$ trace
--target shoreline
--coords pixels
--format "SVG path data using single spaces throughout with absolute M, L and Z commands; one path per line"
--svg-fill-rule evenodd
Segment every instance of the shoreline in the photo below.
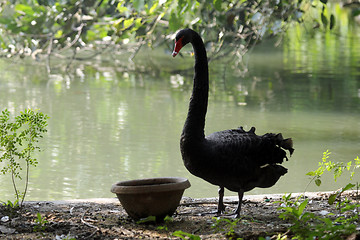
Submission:
M 25 206 L 27 204 L 51 203 L 56 205 L 71 204 L 89 203 L 106 204 L 119 203 L 119 200 L 115 197 L 111 198 L 96 198 L 80 199 L 58 200 L 54 200 L 50 201 L 46 200 L 32 201 L 33 200 L 28 201 L 24 201 Z M 275 194 L 264 194 L 248 195 L 244 195 L 243 200 L 246 201 L 260 201 L 264 199 L 280 199 L 281 197 L 291 193 L 277 193 Z M 318 192 L 292 193 L 291 194 L 292 198 L 295 197 L 304 196 L 308 198 L 313 198 L 331 194 L 337 191 L 320 191 Z M 187 196 L 183 196 L 181 201 L 188 201 L 190 200 L 196 202 L 211 202 L 218 201 L 218 197 L 202 198 L 192 198 Z M 232 203 L 238 200 L 238 196 L 224 196 L 224 203 Z M 344 193 L 356 193 L 356 190 L 345 191 Z

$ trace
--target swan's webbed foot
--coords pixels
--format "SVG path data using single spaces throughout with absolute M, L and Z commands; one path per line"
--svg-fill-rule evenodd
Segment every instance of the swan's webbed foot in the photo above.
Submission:
M 219 204 L 218 206 L 218 210 L 216 211 L 216 215 L 219 216 L 223 215 L 225 212 L 225 205 L 220 206 Z

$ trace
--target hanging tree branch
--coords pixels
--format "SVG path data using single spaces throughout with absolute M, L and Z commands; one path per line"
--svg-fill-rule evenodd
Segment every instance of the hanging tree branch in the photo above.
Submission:
M 181 28 L 190 27 L 212 40 L 209 55 L 212 61 L 229 56 L 241 61 L 243 55 L 254 45 L 266 38 L 280 35 L 285 30 L 293 23 L 302 21 L 304 11 L 309 5 L 309 0 L 299 1 L 255 0 L 249 1 L 231 0 L 223 2 L 218 0 L 202 2 L 192 1 L 169 0 L 164 2 L 152 0 L 140 4 L 136 1 L 117 0 L 113 1 L 87 1 L 79 0 L 72 4 L 67 2 L 37 1 L 32 1 L 26 4 L 8 1 L 4 5 L 0 10 L 0 26 L 4 29 L 0 34 L 0 52 L 2 56 L 10 57 L 19 56 L 31 56 L 39 60 L 43 54 L 50 66 L 50 56 L 58 57 L 66 54 L 67 50 L 74 49 L 76 54 L 83 50 L 95 52 L 88 57 L 80 58 L 73 55 L 69 60 L 82 60 L 97 56 L 107 49 L 118 49 L 118 45 L 123 49 L 133 50 L 131 57 L 133 59 L 145 43 L 151 47 L 172 40 L 176 31 Z M 323 9 L 322 16 L 323 24 L 327 21 L 334 25 L 334 17 L 330 16 L 328 21 Z M 326 1 L 317 0 L 319 7 L 326 8 Z M 98 49 L 106 41 L 105 48 Z

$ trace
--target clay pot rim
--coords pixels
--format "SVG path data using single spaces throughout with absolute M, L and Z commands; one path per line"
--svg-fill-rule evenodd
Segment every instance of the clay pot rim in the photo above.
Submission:
M 164 177 L 160 178 L 152 178 L 138 179 L 118 182 L 112 185 L 111 192 L 118 194 L 140 194 L 156 192 L 173 191 L 185 190 L 185 189 L 190 187 L 190 183 L 187 178 L 177 177 Z

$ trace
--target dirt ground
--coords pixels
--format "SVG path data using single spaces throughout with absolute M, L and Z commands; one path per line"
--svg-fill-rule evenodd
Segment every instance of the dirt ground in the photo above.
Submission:
M 223 221 L 217 221 L 211 213 L 217 210 L 217 199 L 193 199 L 185 197 L 170 221 L 162 223 L 137 223 L 129 218 L 117 199 L 100 199 L 65 201 L 42 202 L 26 202 L 23 208 L 15 212 L 9 212 L 4 206 L 0 206 L 0 239 L 54 239 L 58 240 L 65 239 L 181 239 L 172 235 L 178 230 L 198 236 L 202 239 L 227 239 L 226 233 L 231 230 L 230 225 Z M 243 204 L 241 220 L 234 226 L 235 238 L 254 239 L 261 237 L 268 239 L 274 239 L 277 234 L 286 232 L 290 224 L 280 219 L 278 209 L 280 203 L 275 203 L 282 195 L 265 195 L 261 196 L 246 196 Z M 306 195 L 310 200 L 306 210 L 319 214 L 323 211 L 336 212 L 334 206 L 327 203 L 327 193 L 310 193 Z M 234 211 L 237 205 L 237 197 L 224 198 L 228 213 Z M 217 228 L 212 227 L 216 222 L 220 223 Z M 224 216 L 221 218 L 230 218 Z

